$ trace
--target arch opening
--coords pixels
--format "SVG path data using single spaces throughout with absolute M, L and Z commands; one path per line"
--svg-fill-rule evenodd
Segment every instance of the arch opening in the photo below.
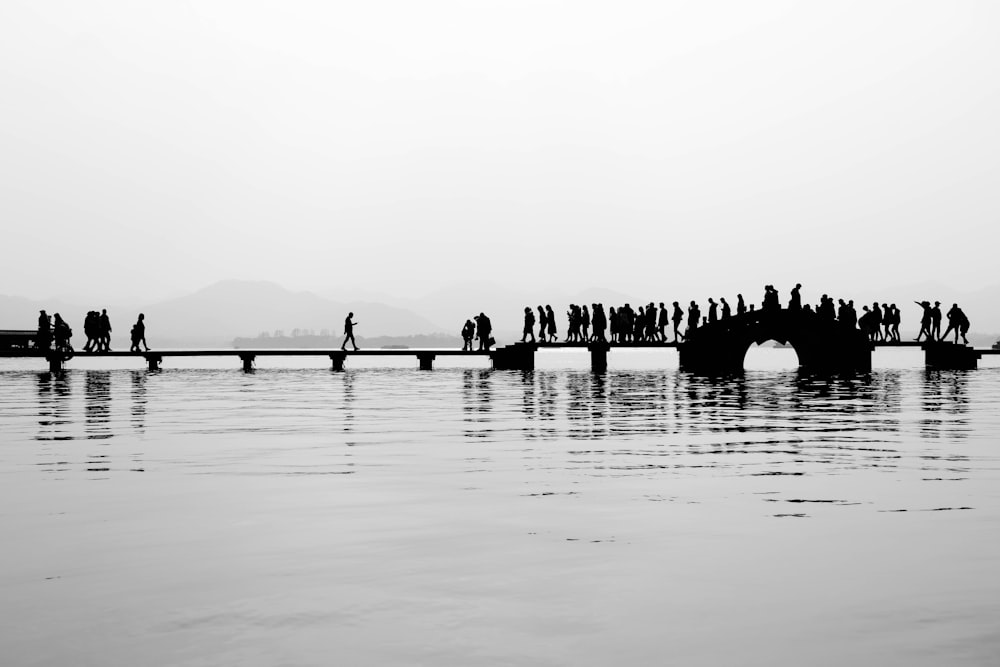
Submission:
M 761 342 L 751 341 L 744 351 L 742 365 L 744 370 L 793 370 L 801 367 L 801 357 L 794 345 L 786 341 L 778 341 L 774 339 L 768 339 Z

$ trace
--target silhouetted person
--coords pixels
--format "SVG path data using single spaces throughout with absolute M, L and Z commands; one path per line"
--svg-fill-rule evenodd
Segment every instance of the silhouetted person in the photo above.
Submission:
M 611 342 L 616 343 L 620 342 L 621 338 L 620 334 L 621 322 L 621 317 L 619 312 L 612 306 L 609 309 L 609 320 L 610 336 Z
M 766 285 L 764 298 L 762 306 L 762 309 L 766 311 L 773 311 L 780 310 L 780 304 L 779 295 L 776 289 L 771 285 Z
M 556 342 L 558 337 L 557 334 L 556 323 L 556 319 L 553 311 L 551 305 L 547 304 L 546 309 L 547 330 L 549 342 Z
M 666 308 L 664 302 L 660 302 L 659 305 L 657 320 L 657 335 L 659 342 L 667 342 L 667 337 L 666 330 L 670 322 L 670 314 Z
M 46 350 L 50 348 L 52 337 L 52 326 L 49 318 L 45 310 L 41 310 L 38 319 L 38 327 L 36 343 L 39 348 Z
M 688 323 L 687 332 L 684 338 L 689 338 L 694 331 L 698 328 L 701 316 L 700 309 L 696 302 L 692 300 L 688 310 Z
M 523 333 L 521 342 L 527 342 L 527 337 L 531 335 L 531 342 L 535 344 L 536 340 L 534 333 L 535 317 L 531 307 L 524 307 L 524 320 Z
M 148 353 L 149 349 L 145 339 L 145 333 L 144 314 L 140 313 L 136 322 L 131 329 L 131 345 L 130 352 L 140 352 L 140 342 Z
M 884 303 L 882 305 L 882 316 L 883 336 L 883 340 L 888 341 L 892 341 L 892 324 L 893 314 L 888 304 Z
M 53 335 L 55 342 L 55 349 L 59 351 L 73 351 L 70 341 L 72 335 L 72 331 L 68 324 L 64 321 L 57 312 L 54 316 Z
M 935 301 L 934 307 L 930 309 L 931 326 L 930 333 L 931 331 L 931 336 L 934 340 L 938 340 L 942 339 L 941 330 L 942 314 L 939 301 Z
M 462 329 L 461 334 L 463 341 L 463 351 L 473 351 L 473 341 L 475 333 L 475 326 L 472 320 L 467 320 Z
M 344 326 L 344 339 L 342 345 L 342 350 L 346 350 L 346 345 L 348 341 L 350 341 L 355 352 L 359 349 L 356 343 L 354 333 L 354 328 L 358 323 L 352 320 L 354 313 L 350 311 L 348 315 L 345 319 Z
M 791 291 L 790 302 L 789 300 L 788 309 L 794 311 L 801 311 L 802 305 L 800 293 L 801 285 L 797 283 Z
M 672 319 L 674 340 L 675 344 L 685 337 L 680 332 L 680 326 L 683 320 L 684 315 L 683 311 L 679 305 L 679 302 L 676 301 L 672 303 Z
M 540 304 L 537 308 L 538 312 L 538 341 L 543 343 L 546 342 L 546 335 L 548 320 L 546 311 Z
M 711 298 L 709 298 L 709 307 L 707 320 L 709 324 L 715 324 L 718 320 L 718 304 Z
M 899 329 L 901 322 L 901 313 L 899 308 L 894 303 L 890 305 L 892 312 L 892 317 L 890 334 L 892 339 L 896 342 L 900 342 L 901 340 Z
M 648 341 L 657 341 L 657 317 L 655 304 L 651 302 L 646 307 L 644 322 L 644 338 Z
M 98 351 L 105 352 L 110 352 L 110 336 L 112 329 L 109 317 L 107 313 L 106 309 L 102 309 L 98 322 Z
M 721 320 L 728 320 L 732 315 L 730 306 L 727 302 L 725 298 L 720 298 L 721 306 Z
M 491 335 L 492 329 L 491 321 L 482 311 L 475 319 L 477 327 L 477 336 L 479 340 L 479 350 L 487 352 L 492 344 L 492 339 Z
M 87 340 L 83 348 L 84 351 L 89 352 L 95 349 L 98 345 L 99 315 L 96 311 L 88 311 L 84 323 L 84 330 Z
M 747 312 L 747 307 L 744 300 L 742 294 L 737 294 L 737 316 L 744 316 Z
M 607 318 L 604 312 L 603 303 L 592 304 L 593 314 L 592 318 L 593 328 L 593 334 L 591 340 L 596 341 L 607 342 L 605 335 L 608 323 Z
M 873 303 L 870 313 L 870 326 L 873 333 L 872 340 L 883 340 L 881 328 L 883 317 L 878 302 L 873 302 Z
M 959 335 L 961 335 L 965 344 L 969 344 L 966 335 L 969 329 L 969 322 L 963 311 L 959 308 L 957 304 L 953 304 L 952 308 L 946 313 L 949 324 L 941 339 L 946 339 L 951 331 L 955 331 L 955 343 L 957 344 Z
M 920 323 L 921 327 L 917 337 L 915 340 L 919 342 L 923 336 L 928 340 L 937 340 L 932 333 L 932 309 L 929 302 L 925 300 L 921 302 L 914 302 L 922 308 L 922 313 Z
M 585 343 L 590 339 L 590 330 L 592 319 L 591 314 L 586 304 L 582 305 L 581 320 L 582 338 Z

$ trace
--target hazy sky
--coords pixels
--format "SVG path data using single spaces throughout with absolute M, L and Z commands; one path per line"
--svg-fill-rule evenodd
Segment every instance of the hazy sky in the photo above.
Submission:
M 360 285 L 406 295 L 470 277 L 555 288 L 602 286 L 617 289 L 745 289 L 763 282 L 820 284 L 833 293 L 860 285 L 939 281 L 959 288 L 997 282 L 1000 197 L 1000 3 L 951 1 L 771 2 L 272 2 L 6 2 L 0 4 L 0 208 L 4 233 L 0 293 L 24 295 L 178 293 L 224 278 L 267 279 L 295 288 Z

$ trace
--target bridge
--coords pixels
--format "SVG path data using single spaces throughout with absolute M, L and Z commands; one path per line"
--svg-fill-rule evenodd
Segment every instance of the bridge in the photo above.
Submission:
M 597 341 L 574 343 L 517 343 L 485 351 L 468 351 L 452 349 L 366 349 L 355 351 L 336 349 L 183 349 L 142 352 L 78 352 L 71 354 L 31 347 L 35 331 L 6 332 L 15 343 L 0 347 L 0 357 L 42 358 L 47 361 L 51 371 L 60 371 L 71 358 L 98 358 L 119 357 L 142 358 L 150 370 L 158 370 L 165 359 L 183 357 L 233 357 L 239 359 L 244 371 L 251 372 L 258 357 L 327 357 L 334 371 L 343 371 L 348 357 L 391 356 L 414 356 L 421 370 L 431 370 L 437 357 L 488 357 L 496 370 L 534 370 L 536 354 L 541 350 L 571 348 L 589 351 L 592 371 L 607 371 L 609 353 L 614 349 L 677 349 L 680 369 L 699 374 L 724 374 L 742 371 L 746 354 L 750 347 L 772 341 L 792 346 L 802 369 L 821 373 L 866 372 L 871 370 L 873 351 L 878 347 L 916 347 L 922 349 L 927 368 L 964 370 L 975 369 L 983 355 L 1000 355 L 1000 350 L 975 348 L 942 341 L 908 342 L 873 342 L 859 329 L 809 311 L 776 308 L 718 320 L 698 327 L 679 343 L 644 342 L 620 343 Z

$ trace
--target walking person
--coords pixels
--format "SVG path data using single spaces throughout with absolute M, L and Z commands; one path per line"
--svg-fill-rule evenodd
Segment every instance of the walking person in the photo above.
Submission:
M 351 342 L 354 351 L 358 351 L 359 349 L 356 343 L 354 333 L 354 328 L 358 323 L 353 321 L 354 313 L 350 311 L 348 315 L 345 319 L 344 328 L 344 339 L 341 350 L 346 350 L 346 345 L 349 340 Z
M 546 316 L 548 340 L 553 343 L 557 341 L 558 335 L 557 337 L 556 319 L 554 313 L 550 304 L 546 304 Z
M 139 345 L 142 344 L 142 345 L 147 353 L 149 349 L 145 339 L 145 333 L 144 314 L 140 313 L 136 322 L 131 329 L 131 345 L 130 352 L 140 352 Z
M 531 342 L 535 344 L 536 340 L 534 333 L 535 317 L 531 307 L 524 307 L 524 318 L 523 333 L 521 341 L 522 343 L 527 342 L 527 337 L 531 335 Z
M 914 302 L 922 308 L 922 314 L 920 322 L 921 327 L 916 340 L 918 343 L 923 335 L 927 340 L 937 340 L 933 337 L 932 330 L 932 309 L 929 302 L 925 300 L 921 302 Z
M 680 332 L 680 326 L 683 320 L 684 314 L 679 304 L 676 300 L 673 304 L 672 318 L 674 341 L 676 344 L 684 337 Z
M 547 342 L 546 335 L 548 320 L 547 314 L 544 308 L 540 304 L 537 308 L 538 312 L 538 323 L 539 327 L 538 332 L 538 341 L 542 343 Z
M 110 352 L 110 336 L 112 329 L 109 317 L 106 309 L 102 309 L 98 322 L 98 352 Z
M 670 321 L 669 313 L 666 308 L 664 302 L 660 302 L 657 317 L 657 340 L 662 343 L 667 341 L 666 329 Z
M 737 294 L 737 316 L 744 316 L 747 312 L 747 308 L 742 294 Z

